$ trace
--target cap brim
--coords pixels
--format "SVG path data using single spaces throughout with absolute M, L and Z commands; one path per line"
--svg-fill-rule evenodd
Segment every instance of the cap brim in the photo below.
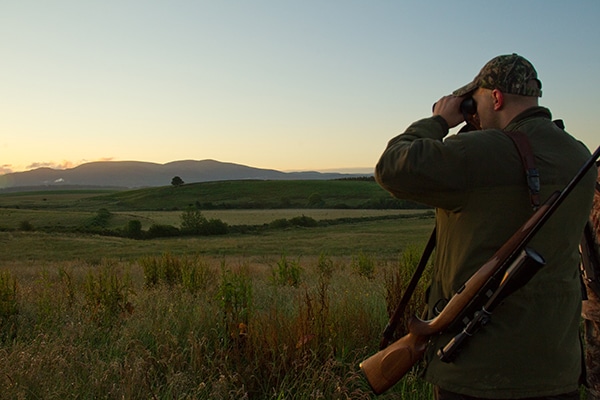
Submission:
M 452 94 L 457 97 L 464 96 L 471 93 L 477 89 L 478 87 L 477 82 L 473 81 L 468 84 L 454 91 Z

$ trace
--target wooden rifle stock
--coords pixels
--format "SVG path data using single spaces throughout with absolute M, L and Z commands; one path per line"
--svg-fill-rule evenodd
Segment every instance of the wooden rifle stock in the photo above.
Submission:
M 402 378 L 424 355 L 430 336 L 442 332 L 455 322 L 459 323 L 472 312 L 483 304 L 482 296 L 490 289 L 496 290 L 505 273 L 518 258 L 529 242 L 568 195 L 600 156 L 600 146 L 596 150 L 562 191 L 555 191 L 537 210 L 485 264 L 481 266 L 453 296 L 441 312 L 435 318 L 425 321 L 413 316 L 408 323 L 408 329 L 409 333 L 392 344 L 363 361 L 360 366 L 374 392 L 380 394 L 387 390 Z

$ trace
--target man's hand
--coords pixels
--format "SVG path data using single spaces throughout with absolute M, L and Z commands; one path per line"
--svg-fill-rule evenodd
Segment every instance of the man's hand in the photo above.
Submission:
M 455 127 L 461 123 L 464 122 L 464 118 L 460 110 L 460 105 L 464 98 L 465 97 L 457 97 L 452 95 L 448 95 L 443 97 L 435 103 L 433 110 L 433 116 L 438 115 L 442 117 L 447 123 L 450 129 L 451 128 Z

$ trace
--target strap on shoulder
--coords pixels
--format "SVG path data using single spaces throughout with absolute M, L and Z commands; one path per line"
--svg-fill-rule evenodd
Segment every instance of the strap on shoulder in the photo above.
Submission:
M 525 172 L 530 195 L 531 203 L 534 210 L 537 210 L 541 203 L 540 200 L 540 177 L 539 172 L 535 165 L 535 159 L 531 145 L 527 137 L 523 132 L 517 131 L 505 131 L 505 134 L 511 138 L 519 153 Z

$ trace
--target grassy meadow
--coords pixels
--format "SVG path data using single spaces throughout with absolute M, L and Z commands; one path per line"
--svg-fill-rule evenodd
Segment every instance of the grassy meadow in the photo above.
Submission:
M 379 339 L 392 309 L 397 303 L 434 223 L 430 210 L 330 208 L 339 186 L 329 194 L 324 188 L 303 183 L 298 192 L 287 188 L 289 208 L 230 208 L 237 191 L 204 201 L 188 193 L 176 206 L 166 192 L 187 188 L 162 188 L 115 192 L 88 191 L 0 193 L 0 389 L 2 399 L 375 399 L 357 364 L 377 350 Z M 193 235 L 139 240 L 78 230 L 96 217 L 98 208 L 110 210 L 109 226 L 117 228 L 133 220 L 141 220 L 143 230 L 154 224 L 180 225 L 182 210 L 191 205 L 213 205 L 200 211 L 206 218 L 223 220 L 229 226 L 250 226 L 262 229 L 234 230 L 222 235 Z M 431 399 L 430 387 L 417 378 L 418 368 L 392 389 L 378 398 Z M 322 225 L 271 227 L 271 222 L 300 216 L 310 217 Z M 313 193 L 318 193 L 323 207 L 298 207 Z M 382 195 L 370 186 L 375 195 L 348 199 L 346 203 L 365 204 Z M 417 313 L 424 288 L 420 287 L 408 312 Z M 279 186 L 270 194 L 281 203 Z M 259 202 L 248 194 L 244 204 Z M 260 196 L 268 197 L 261 185 Z M 229 202 L 229 207 L 214 207 Z

